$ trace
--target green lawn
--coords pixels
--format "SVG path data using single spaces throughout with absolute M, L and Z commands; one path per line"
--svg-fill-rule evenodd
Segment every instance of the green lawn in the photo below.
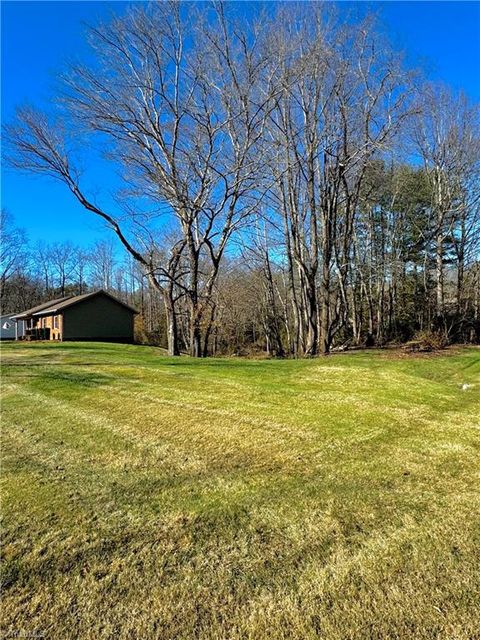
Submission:
M 261 640 L 266 639 L 480 639 L 480 349 L 468 348 L 425 358 L 377 352 L 361 352 L 305 361 L 167 358 L 152 347 L 73 343 L 67 344 L 3 345 L 2 457 L 3 505 L 3 630 L 6 635 L 36 634 L 53 639 Z

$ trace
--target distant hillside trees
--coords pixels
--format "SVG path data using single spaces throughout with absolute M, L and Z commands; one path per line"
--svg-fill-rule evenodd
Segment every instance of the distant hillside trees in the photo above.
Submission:
M 90 63 L 70 65 L 62 80 L 61 108 L 47 114 L 25 106 L 5 129 L 9 161 L 15 167 L 61 180 L 86 210 L 103 219 L 129 255 L 124 268 L 105 241 L 88 254 L 68 245 L 36 248 L 35 275 L 45 291 L 66 292 L 71 283 L 82 291 L 87 284 L 114 290 L 142 309 L 139 327 L 144 339 L 161 342 L 173 356 L 185 350 L 194 356 L 259 349 L 275 355 L 313 356 L 343 345 L 378 345 L 410 339 L 419 330 L 439 331 L 446 340 L 479 340 L 480 126 L 478 106 L 442 87 L 425 83 L 402 65 L 402 56 L 384 41 L 371 15 L 359 22 L 340 23 L 332 7 L 315 4 L 291 5 L 280 3 L 269 12 L 246 19 L 235 4 L 161 3 L 134 6 L 122 16 L 88 31 L 93 55 Z M 99 199 L 82 177 L 77 149 L 79 139 L 100 148 L 122 179 L 118 195 L 109 201 Z

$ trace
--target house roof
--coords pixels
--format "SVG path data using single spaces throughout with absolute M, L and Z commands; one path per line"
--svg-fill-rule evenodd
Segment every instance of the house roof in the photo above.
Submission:
M 49 301 L 36 306 L 18 314 L 12 316 L 12 318 L 17 319 L 21 319 L 29 317 L 42 310 L 67 300 L 73 296 L 66 296 L 61 298 Z
M 100 289 L 89 293 L 75 296 L 69 296 L 55 300 L 50 301 L 16 316 L 14 317 L 18 319 L 33 316 L 39 316 L 55 314 L 64 310 L 83 301 L 94 297 L 98 295 L 103 294 L 129 310 L 133 313 L 138 313 L 138 311 L 129 305 L 128 305 L 104 290 Z

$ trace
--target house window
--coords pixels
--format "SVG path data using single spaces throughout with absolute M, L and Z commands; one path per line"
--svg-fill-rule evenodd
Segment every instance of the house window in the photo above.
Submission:
M 54 329 L 58 329 L 59 327 L 59 325 L 58 316 L 54 316 L 53 323 L 54 321 L 53 327 L 54 325 Z
M 2 326 L 3 329 L 10 329 L 11 325 L 9 322 L 5 322 Z

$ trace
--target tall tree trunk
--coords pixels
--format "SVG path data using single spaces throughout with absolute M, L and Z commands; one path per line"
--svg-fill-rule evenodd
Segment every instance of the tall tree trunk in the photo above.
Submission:
M 201 333 L 201 327 L 200 320 L 196 307 L 193 307 L 191 312 L 190 319 L 190 354 L 192 357 L 199 358 L 203 356 Z
M 436 289 L 436 312 L 438 327 L 443 318 L 444 308 L 444 279 L 443 256 L 443 248 L 444 238 L 442 233 L 438 233 L 436 238 L 435 247 L 435 267 Z
M 305 286 L 306 318 L 306 330 L 304 355 L 309 356 L 315 356 L 318 352 L 318 311 L 316 290 L 315 281 L 311 275 L 310 276 Z
M 214 321 L 216 308 L 216 304 L 212 303 L 210 311 L 210 315 L 207 326 L 205 331 L 203 349 L 203 357 L 207 357 L 209 353 L 209 342 L 211 333 L 214 325 Z
M 327 255 L 323 255 L 322 276 L 322 280 L 321 284 L 322 292 L 322 302 L 320 323 L 321 331 L 321 347 L 322 353 L 326 355 L 330 352 L 331 344 L 331 318 L 330 311 L 331 293 L 330 288 L 331 282 L 330 261 Z
M 168 354 L 171 356 L 176 356 L 180 355 L 180 351 L 178 341 L 178 336 L 177 321 L 173 299 L 168 294 L 165 298 L 165 304 L 167 327 L 167 342 Z

